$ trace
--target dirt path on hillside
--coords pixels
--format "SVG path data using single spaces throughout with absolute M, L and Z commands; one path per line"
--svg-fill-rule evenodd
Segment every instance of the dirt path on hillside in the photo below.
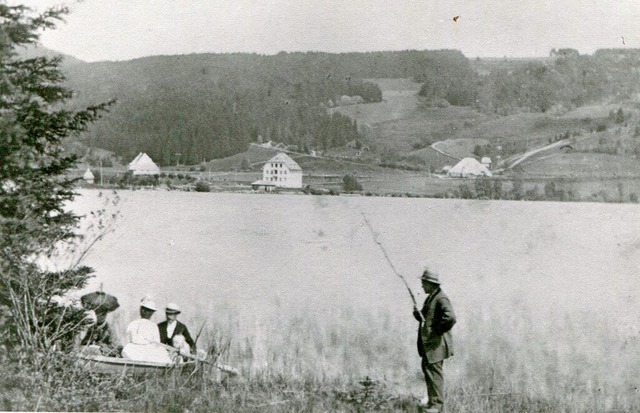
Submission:
M 431 146 L 432 149 L 445 156 L 449 157 L 458 161 L 463 159 L 446 152 L 441 149 L 440 149 L 438 144 L 441 144 L 442 142 L 443 141 L 440 141 L 433 143 Z
M 552 149 L 572 144 L 570 140 L 560 140 L 562 141 L 555 142 L 546 146 L 529 151 L 519 157 L 514 159 L 514 162 L 504 169 L 510 169 L 516 166 L 524 161 L 533 155 Z

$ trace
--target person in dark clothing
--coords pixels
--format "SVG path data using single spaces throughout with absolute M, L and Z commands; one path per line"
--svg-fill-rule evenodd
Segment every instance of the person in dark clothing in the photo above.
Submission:
M 449 299 L 442 291 L 438 275 L 426 268 L 421 277 L 423 289 L 428 295 L 421 310 L 415 309 L 413 315 L 420 323 L 417 342 L 418 352 L 423 361 L 421 365 L 425 378 L 428 396 L 428 401 L 421 401 L 420 405 L 427 408 L 426 412 L 431 413 L 442 412 L 444 408 L 444 384 L 443 361 L 454 355 L 452 336 L 450 331 L 456 322 L 456 317 Z
M 158 324 L 160 335 L 160 339 L 163 344 L 174 346 L 180 350 L 186 350 L 181 343 L 185 343 L 190 347 L 186 353 L 196 354 L 196 345 L 185 325 L 177 320 L 177 318 L 181 311 L 179 306 L 174 303 L 168 303 L 165 310 L 166 320 Z
M 119 352 L 117 346 L 114 345 L 112 339 L 111 329 L 105 318 L 109 312 L 104 311 L 95 311 L 95 322 L 87 327 L 80 335 L 80 346 L 99 346 L 101 355 L 108 356 L 117 356 Z
M 85 334 L 81 341 L 80 345 L 98 345 L 102 344 L 107 345 L 111 345 L 112 343 L 111 332 L 108 324 L 106 321 L 107 312 L 96 312 L 96 322 L 88 327 Z

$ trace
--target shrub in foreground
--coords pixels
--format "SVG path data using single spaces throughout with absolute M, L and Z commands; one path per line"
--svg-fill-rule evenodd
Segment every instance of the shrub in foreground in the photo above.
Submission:
M 68 178 L 67 172 L 74 166 L 77 158 L 64 154 L 62 142 L 66 137 L 82 131 L 105 110 L 108 104 L 99 105 L 75 112 L 61 109 L 62 105 L 73 93 L 62 86 L 63 76 L 59 68 L 60 58 L 39 57 L 28 59 L 19 56 L 16 49 L 37 43 L 40 30 L 53 28 L 67 9 L 46 10 L 41 16 L 22 6 L 6 6 L 3 2 L 0 6 L 0 92 L 0 221 L 0 319 L 4 326 L 2 338 L 10 348 L 20 347 L 29 350 L 28 354 L 51 351 L 56 343 L 64 346 L 80 327 L 81 312 L 59 305 L 57 299 L 69 290 L 83 287 L 93 271 L 89 268 L 74 263 L 71 268 L 50 271 L 35 258 L 52 256 L 60 245 L 80 240 L 76 231 L 80 219 L 64 206 L 74 198 L 75 180 Z

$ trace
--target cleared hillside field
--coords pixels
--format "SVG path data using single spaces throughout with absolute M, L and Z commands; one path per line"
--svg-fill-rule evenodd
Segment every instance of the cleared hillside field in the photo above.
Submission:
M 558 134 L 573 130 L 588 129 L 595 126 L 596 120 L 589 118 L 590 119 L 563 118 L 537 113 L 523 113 L 514 115 L 492 119 L 482 123 L 475 127 L 464 130 L 457 136 L 468 138 L 481 138 L 490 140 L 499 139 L 513 141 L 524 141 L 528 140 L 532 143 L 542 142 L 546 143 L 549 139 L 554 137 Z
M 412 146 L 426 139 L 439 140 L 456 134 L 462 129 L 473 125 L 486 119 L 486 116 L 472 109 L 460 107 L 434 108 L 425 106 L 422 100 L 417 94 L 421 85 L 408 79 L 368 79 L 368 81 L 377 83 L 383 93 L 383 102 L 378 103 L 362 104 L 340 107 L 332 109 L 350 117 L 357 121 L 371 143 L 381 148 L 391 148 L 396 151 L 405 152 L 413 150 Z
M 195 329 L 206 323 L 201 343 L 231 343 L 224 361 L 239 368 L 248 381 L 269 378 L 286 389 L 301 380 L 326 386 L 340 386 L 368 377 L 384 383 L 395 397 L 425 394 L 414 342 L 417 324 L 411 315 L 412 303 L 401 281 L 394 275 L 362 219 L 365 213 L 399 271 L 405 275 L 419 301 L 425 298 L 419 291 L 419 275 L 424 264 L 438 271 L 459 318 L 453 330 L 457 354 L 446 362 L 448 407 L 452 411 L 544 411 L 587 412 L 640 410 L 640 397 L 637 391 L 637 367 L 640 363 L 640 329 L 636 320 L 640 301 L 640 209 L 635 205 L 504 202 L 393 198 L 335 197 L 136 191 L 121 192 L 120 217 L 115 229 L 96 245 L 85 262 L 98 270 L 92 288 L 102 287 L 119 298 L 122 307 L 109 317 L 120 332 L 133 316 L 141 295 L 151 293 L 160 305 L 173 300 L 183 307 L 182 319 Z M 72 207 L 81 214 L 103 204 L 96 191 L 83 191 Z M 313 397 L 300 391 L 294 396 L 303 402 Z M 252 397 L 236 388 L 238 400 Z M 277 397 L 295 397 L 281 391 Z
M 359 124 L 367 125 L 412 117 L 419 101 L 415 91 L 388 91 L 383 93 L 383 101 L 374 103 L 358 104 L 338 107 L 329 109 L 329 113 L 337 112 L 357 120 Z
M 601 105 L 589 105 L 576 108 L 560 116 L 563 118 L 574 119 L 581 119 L 592 118 L 590 119 L 606 118 L 610 112 L 618 110 L 622 106 L 619 104 L 605 104 Z
M 570 178 L 575 177 L 585 178 L 600 177 L 640 177 L 640 160 L 630 156 L 624 156 L 594 153 L 581 153 L 577 152 L 569 153 L 562 153 L 556 151 L 552 154 L 539 157 L 530 161 L 526 161 L 520 164 L 526 174 L 537 175 L 541 175 Z
M 405 154 L 414 150 L 413 145 L 420 142 L 449 141 L 442 144 L 450 147 L 450 153 L 460 158 L 470 155 L 476 145 L 498 140 L 502 142 L 523 142 L 530 147 L 545 144 L 560 134 L 575 131 L 589 131 L 605 120 L 615 105 L 590 106 L 574 110 L 559 116 L 540 113 L 521 113 L 508 116 L 487 115 L 469 107 L 460 107 L 434 108 L 426 106 L 417 94 L 420 85 L 407 79 L 368 79 L 378 84 L 382 91 L 384 101 L 380 103 L 352 105 L 331 109 L 349 116 L 358 122 L 370 143 L 380 148 L 390 148 L 395 151 Z
M 410 151 L 415 143 L 444 140 L 458 136 L 462 131 L 486 120 L 487 116 L 479 113 L 473 109 L 464 107 L 431 108 L 418 105 L 410 117 L 402 119 L 382 122 L 375 124 L 373 136 L 377 145 L 384 147 L 391 147 L 400 151 Z
M 409 153 L 408 156 L 415 157 L 419 159 L 427 166 L 437 171 L 448 165 L 451 166 L 458 162 L 459 159 L 455 156 L 447 155 L 437 151 L 431 147 L 427 147 L 422 149 L 416 150 Z
M 415 82 L 411 79 L 405 78 L 371 78 L 369 79 L 365 79 L 365 81 L 376 83 L 382 91 L 384 95 L 384 93 L 400 92 L 411 91 L 417 93 L 420 89 L 422 85 L 419 83 Z
M 259 168 L 267 161 L 278 153 L 276 150 L 263 148 L 256 145 L 250 145 L 245 152 L 227 157 L 213 160 L 205 164 L 206 169 L 212 171 L 230 171 L 240 169 L 245 160 L 251 165 Z
M 450 139 L 438 142 L 434 144 L 438 149 L 457 158 L 461 159 L 465 157 L 475 156 L 473 153 L 476 145 L 485 145 L 489 143 L 489 141 L 482 139 L 477 139 L 462 138 L 458 139 Z

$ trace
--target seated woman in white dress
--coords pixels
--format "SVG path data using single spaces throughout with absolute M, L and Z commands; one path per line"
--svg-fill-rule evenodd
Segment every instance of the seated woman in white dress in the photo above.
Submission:
M 127 326 L 126 335 L 126 344 L 122 351 L 122 356 L 136 361 L 147 361 L 161 363 L 171 363 L 172 361 L 167 351 L 161 347 L 160 336 L 158 326 L 150 320 L 153 314 L 157 309 L 154 302 L 143 298 L 140 308 L 140 314 L 141 318 L 133 321 Z

